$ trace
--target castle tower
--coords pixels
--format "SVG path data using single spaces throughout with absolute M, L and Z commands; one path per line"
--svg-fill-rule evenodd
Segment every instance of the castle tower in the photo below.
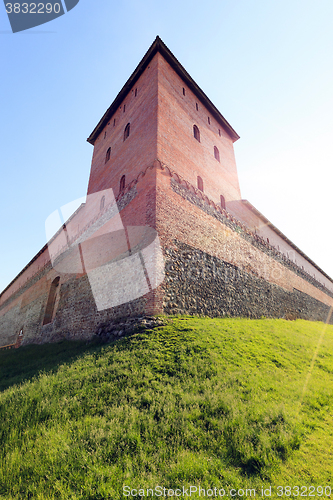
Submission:
M 333 281 L 249 202 L 241 198 L 233 147 L 238 135 L 158 36 L 140 63 L 88 138 L 94 148 L 86 202 L 61 225 L 47 237 L 49 241 L 0 295 L 0 347 L 52 341 L 64 338 L 85 339 L 112 331 L 114 323 L 143 315 L 184 313 L 214 316 L 232 316 L 300 318 L 332 322 Z M 53 213 L 50 219 L 58 221 Z
M 203 190 L 209 198 L 220 204 L 222 195 L 226 203 L 241 198 L 233 148 L 233 144 L 239 137 L 233 129 L 208 98 L 196 84 L 158 36 L 145 56 L 87 140 L 94 146 L 94 150 L 88 190 L 88 194 L 111 187 L 118 194 L 120 187 L 120 180 L 124 175 L 127 182 L 134 179 L 157 159 L 168 166 L 193 185 L 197 186 L 199 176 L 203 181 Z
M 315 302 L 311 307 L 306 305 L 308 295 L 329 306 L 332 301 L 326 294 L 333 291 L 332 280 L 248 202 L 241 197 L 233 146 L 239 136 L 161 40 L 158 36 L 153 44 L 88 139 L 94 149 L 88 193 L 96 192 L 102 188 L 112 188 L 118 197 L 122 194 L 124 178 L 127 186 L 135 183 L 137 195 L 121 213 L 125 225 L 148 225 L 156 229 L 163 247 L 167 272 L 163 285 L 153 292 L 154 298 L 150 313 L 185 312 L 218 315 L 267 315 L 293 317 L 302 312 L 303 316 L 318 318 Z M 307 284 L 295 276 L 295 268 L 307 279 Z
M 163 212 L 171 201 L 165 198 L 172 177 L 177 181 L 182 180 L 203 198 L 214 200 L 215 205 L 224 209 L 229 203 L 240 199 L 240 191 L 234 154 L 233 143 L 239 136 L 194 81 L 158 36 L 134 72 L 95 128 L 88 140 L 94 147 L 88 190 L 88 195 L 111 188 L 119 201 L 130 185 L 135 185 L 136 193 L 130 204 L 121 209 L 121 217 L 125 226 L 150 226 L 157 230 L 164 248 L 169 238 L 173 239 L 177 234 L 175 227 L 176 212 L 170 210 L 167 215 Z M 150 313 L 163 312 L 161 289 L 158 301 L 154 290 L 153 306 L 148 309 Z M 191 224 L 185 224 L 181 231 L 192 232 Z M 188 210 L 183 200 L 177 210 Z M 176 205 L 182 201 L 177 196 Z

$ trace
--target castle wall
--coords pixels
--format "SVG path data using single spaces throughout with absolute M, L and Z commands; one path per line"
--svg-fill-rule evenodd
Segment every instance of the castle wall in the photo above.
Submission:
M 245 224 L 250 230 L 258 235 L 277 250 L 283 254 L 296 264 L 307 273 L 314 277 L 318 281 L 328 288 L 333 293 L 333 283 L 316 267 L 303 255 L 280 234 L 275 231 L 273 226 L 268 222 L 266 218 L 262 216 L 262 218 L 258 212 L 255 213 L 247 206 L 248 202 L 244 202 L 244 200 L 240 200 L 229 203 L 227 208 L 236 218 L 245 223 Z
M 258 243 L 238 226 L 226 225 L 219 211 L 177 182 L 170 178 L 166 169 L 158 175 L 157 226 L 167 258 L 164 306 L 165 312 L 193 312 L 196 306 L 198 312 L 216 315 L 224 314 L 235 315 L 244 314 L 257 317 L 262 315 L 304 317 L 326 321 L 329 307 L 333 306 L 333 300 L 326 289 L 314 280 L 308 279 L 286 262 Z M 215 306 L 205 307 L 203 299 L 207 295 L 212 305 L 212 290 L 216 291 L 219 286 L 223 292 L 217 293 Z M 252 307 L 252 294 L 256 299 L 256 308 Z M 271 306 L 267 307 L 266 292 L 270 298 Z M 212 261 L 215 267 L 216 271 L 212 272 Z M 280 300 L 280 304 L 272 305 L 276 301 Z M 204 280 L 202 276 L 211 276 Z M 191 300 L 195 305 L 189 306 Z M 187 287 L 189 292 L 185 293 Z
M 164 313 L 171 314 L 180 313 L 258 317 L 263 316 L 284 317 L 288 319 L 299 317 L 307 319 L 326 321 L 333 300 L 326 289 L 317 282 L 302 274 L 301 269 L 292 266 L 290 262 L 284 261 L 278 252 L 274 253 L 254 240 L 253 234 L 245 231 L 233 219 L 224 218 L 226 214 L 186 185 L 171 178 L 169 169 L 156 162 L 141 173 L 118 201 L 119 216 L 124 226 L 149 226 L 157 229 L 164 252 L 166 277 L 163 284 L 135 299 L 108 309 L 98 310 L 87 275 L 78 273 L 62 273 L 49 262 L 18 289 L 16 283 L 14 293 L 7 292 L 7 300 L 2 299 L 0 310 L 0 347 L 16 343 L 21 327 L 25 331 L 21 344 L 38 343 L 63 339 L 88 339 L 98 332 L 123 319 L 148 314 Z M 46 306 L 52 282 L 58 275 L 60 279 L 52 322 L 43 326 Z M 126 270 L 125 282 L 137 282 L 137 268 L 129 266 Z M 25 274 L 30 275 L 32 270 L 27 267 Z M 75 216 L 71 222 L 75 225 Z
M 198 98 L 194 84 L 190 89 L 158 51 L 136 79 L 129 81 L 133 87 L 120 93 L 119 101 L 125 97 L 95 140 L 87 201 L 71 216 L 71 205 L 51 214 L 49 242 L 0 296 L 0 347 L 18 343 L 18 334 L 23 327 L 22 345 L 64 339 L 88 339 L 102 331 L 107 332 L 110 325 L 127 318 L 160 313 L 180 313 L 260 317 L 265 316 L 319 320 L 326 321 L 333 306 L 333 283 L 259 214 L 242 203 L 233 148 L 232 129 L 222 125 L 223 117 L 216 113 L 216 120 Z M 165 259 L 165 281 L 158 286 L 158 260 L 155 255 L 132 249 L 130 243 L 131 228 L 154 228 L 158 232 Z M 135 297 L 124 301 L 124 296 L 146 279 L 146 283 Z M 200 142 L 193 137 L 193 124 L 200 129 Z M 197 175 L 203 179 L 204 193 L 197 189 Z M 224 196 L 229 213 L 221 209 L 220 195 Z M 124 188 L 120 193 L 119 182 L 123 174 L 127 177 Z M 149 231 L 143 233 L 142 245 L 149 244 Z M 124 141 L 124 128 L 130 122 L 130 134 Z M 214 145 L 219 149 L 220 161 L 214 157 Z M 110 159 L 106 161 L 106 151 L 111 147 Z M 111 294 L 115 307 L 108 306 Z M 96 288 L 99 294 L 100 304 L 96 299 Z M 57 231 L 66 220 L 66 227 Z M 118 105 L 117 99 L 110 112 Z M 209 102 L 200 94 L 209 108 Z
M 77 253 L 69 250 L 62 253 L 57 250 L 66 250 L 66 240 L 64 231 L 59 231 L 51 241 L 50 248 L 55 250 L 52 263 L 47 249 L 38 256 L 11 285 L 1 298 L 0 311 L 0 348 L 17 342 L 19 332 L 22 328 L 24 333 L 21 345 L 66 339 L 79 340 L 92 338 L 100 329 L 125 317 L 134 317 L 155 312 L 156 292 L 148 289 L 139 297 L 111 308 L 98 310 L 91 286 L 87 275 L 77 261 Z M 115 210 L 110 211 L 114 215 L 107 224 L 109 231 L 116 231 L 125 226 L 155 227 L 156 183 L 156 169 L 152 166 L 139 174 L 140 182 L 134 182 L 115 203 Z M 67 234 L 71 242 L 86 235 L 96 239 L 92 246 L 94 255 L 103 252 L 104 248 L 98 246 L 101 242 L 98 238 L 99 230 L 94 231 L 94 226 L 108 209 L 106 204 L 104 212 L 99 210 L 100 193 L 89 197 L 87 203 L 81 207 L 69 221 L 67 225 Z M 142 275 L 142 267 L 130 263 L 126 266 L 119 265 L 119 271 L 114 276 L 112 292 L 116 301 L 118 292 L 120 303 L 124 285 L 130 287 L 138 282 L 138 273 Z M 60 279 L 51 323 L 43 324 L 52 281 L 59 275 Z M 89 258 L 83 245 L 84 256 Z M 83 228 L 77 233 L 78 226 Z M 45 262 L 44 267 L 39 266 Z
M 49 262 L 29 279 L 24 280 L 22 286 L 18 287 L 15 281 L 6 293 L 7 298 L 1 297 L 0 314 L 0 347 L 16 343 L 20 330 L 23 329 L 24 335 L 21 344 L 34 342 L 40 333 L 49 291 L 52 280 L 57 276 Z M 26 272 L 27 276 L 31 275 L 34 268 L 33 262 L 31 271 L 28 266 Z
M 0 298 L 0 307 L 6 301 L 23 286 L 26 282 L 34 277 L 50 260 L 47 248 L 44 248 L 28 266 L 26 266 L 11 284 L 1 293 Z
M 290 319 L 288 320 L 299 318 L 333 323 L 329 306 L 307 294 L 296 289 L 288 290 L 271 282 L 266 281 L 251 272 L 246 272 L 243 268 L 212 256 L 208 254 L 178 241 L 172 247 L 166 251 L 166 266 L 168 270 L 165 284 L 166 290 L 164 301 L 164 312 L 168 314 L 199 314 L 214 317 L 233 316 L 259 318 L 263 316 Z
M 19 333 L 21 326 L 22 319 L 20 313 L 20 302 L 12 304 L 12 306 L 1 312 L 0 321 L 0 330 L 1 334 L 0 339 L 0 347 L 2 347 L 15 344 L 18 338 Z

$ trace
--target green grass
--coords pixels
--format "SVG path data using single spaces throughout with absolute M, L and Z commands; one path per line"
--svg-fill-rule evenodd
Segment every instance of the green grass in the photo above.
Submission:
M 173 489 L 192 485 L 204 488 L 255 488 L 259 497 L 262 487 L 273 485 L 271 498 L 278 498 L 274 489 L 277 485 L 308 486 L 333 485 L 333 327 L 306 321 L 190 318 L 180 316 L 165 326 L 104 345 L 63 342 L 59 344 L 23 347 L 17 350 L 0 351 L 0 445 L 0 499 L 67 499 L 123 499 L 123 484 L 135 488 L 154 488 L 158 485 Z M 193 494 L 190 498 L 204 498 Z

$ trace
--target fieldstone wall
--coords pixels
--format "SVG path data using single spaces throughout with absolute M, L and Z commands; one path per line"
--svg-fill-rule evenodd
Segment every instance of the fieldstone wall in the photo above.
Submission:
M 228 316 L 235 317 L 240 316 L 254 318 L 260 318 L 261 316 L 291 319 L 301 318 L 309 320 L 322 321 L 326 322 L 328 317 L 330 308 L 321 302 L 295 289 L 291 292 L 243 270 L 236 266 L 219 259 L 179 241 L 174 241 L 174 247 L 165 250 L 166 264 L 166 271 L 164 305 L 164 313 L 169 314 L 197 314 L 218 317 Z M 333 316 L 329 320 L 333 324 Z
M 98 339 L 102 342 L 108 342 L 116 339 L 120 337 L 147 330 L 148 329 L 150 330 L 167 324 L 169 320 L 167 318 L 163 318 L 154 316 L 139 316 L 141 317 L 124 318 L 124 320 L 114 323 L 101 325 L 96 334 L 96 339 Z
M 172 190 L 183 198 L 199 208 L 203 211 L 221 222 L 240 236 L 252 245 L 257 248 L 262 252 L 281 264 L 288 269 L 292 271 L 300 277 L 328 295 L 333 298 L 333 293 L 329 290 L 303 269 L 298 266 L 286 256 L 259 236 L 253 233 L 243 224 L 225 210 L 215 205 L 213 206 L 208 198 L 203 194 L 201 194 L 202 198 L 198 197 L 198 193 L 191 191 L 171 178 L 171 186 Z
M 36 318 L 37 331 L 25 334 L 22 345 L 29 343 L 42 343 L 58 341 L 65 339 L 72 340 L 89 340 L 103 328 L 118 324 L 122 318 L 131 318 L 145 315 L 146 307 L 148 300 L 148 294 L 137 299 L 110 309 L 98 311 L 96 306 L 87 275 L 77 278 L 77 277 L 70 279 L 61 285 L 59 302 L 53 322 L 42 326 L 42 317 Z
M 0 348 L 10 345 L 15 344 L 17 340 L 20 328 L 20 303 L 8 310 L 6 314 L 2 315 L 0 318 L 0 329 L 1 333 L 0 340 Z

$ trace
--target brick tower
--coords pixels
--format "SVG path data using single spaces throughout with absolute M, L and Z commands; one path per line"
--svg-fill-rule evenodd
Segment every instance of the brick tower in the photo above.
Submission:
M 94 146 L 91 170 L 88 188 L 88 196 L 112 188 L 121 209 L 121 217 L 125 226 L 150 226 L 157 231 L 164 250 L 174 247 L 174 242 L 179 236 L 181 241 L 206 249 L 206 245 L 199 245 L 198 236 L 200 223 L 205 223 L 202 211 L 197 215 L 188 213 L 190 205 L 180 196 L 175 194 L 175 190 L 184 189 L 201 203 L 207 203 L 222 209 L 241 198 L 233 147 L 233 143 L 239 136 L 194 81 L 158 36 L 146 54 L 87 140 Z M 161 286 L 156 290 L 152 291 L 144 309 L 146 313 L 164 313 L 165 286 Z M 120 201 L 129 194 L 130 203 Z M 183 212 L 182 219 L 178 216 Z
M 111 187 L 119 199 L 135 186 L 136 194 L 132 201 L 120 212 L 125 225 L 149 225 L 158 232 L 166 261 L 166 276 L 163 284 L 153 292 L 149 313 L 180 313 L 184 312 L 221 315 L 273 316 L 323 318 L 327 312 L 326 306 L 331 305 L 332 280 L 247 201 L 241 198 L 233 145 L 239 136 L 194 81 L 158 36 L 153 44 L 88 139 L 94 149 L 88 193 Z M 320 301 L 311 303 L 311 298 Z
M 122 209 L 121 216 L 125 226 L 150 226 L 157 230 L 164 249 L 181 233 L 197 232 L 196 221 L 187 220 L 187 204 L 170 189 L 170 178 L 187 188 L 191 187 L 193 194 L 199 193 L 201 200 L 210 199 L 224 209 L 229 202 L 241 199 L 233 146 L 233 142 L 238 139 L 238 135 L 188 74 L 158 36 L 153 44 L 88 139 L 94 148 L 88 191 L 88 195 L 111 187 L 118 200 L 135 186 L 136 194 L 129 205 Z M 163 313 L 163 287 L 151 293 L 153 297 L 146 312 Z M 177 214 L 181 209 L 185 211 L 182 228 L 176 228 Z M 185 241 L 191 241 L 188 233 Z
M 333 281 L 248 201 L 241 198 L 233 147 L 238 135 L 158 36 L 140 63 L 88 138 L 94 148 L 86 202 L 62 225 L 62 221 L 48 237 L 49 241 L 0 295 L 0 346 L 15 346 L 64 338 L 87 339 L 98 333 L 111 331 L 114 324 L 125 319 L 146 315 L 184 313 L 214 316 L 264 316 L 332 321 Z M 59 221 L 53 213 L 51 220 Z
M 94 150 L 88 190 L 87 194 L 111 187 L 116 191 L 119 190 L 119 179 L 124 175 L 131 180 L 135 178 L 157 159 L 196 186 L 198 176 L 205 180 L 204 190 L 208 197 L 221 202 L 220 195 L 224 196 L 226 202 L 241 199 L 233 148 L 233 142 L 239 138 L 237 134 L 188 74 L 158 36 L 141 62 L 89 137 L 88 142 L 94 145 Z M 124 133 L 127 126 L 129 133 Z

